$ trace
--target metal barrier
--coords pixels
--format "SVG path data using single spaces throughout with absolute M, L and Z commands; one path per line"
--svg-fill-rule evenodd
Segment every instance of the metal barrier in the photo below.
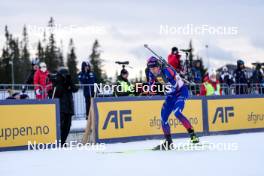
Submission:
M 3 100 L 8 98 L 12 98 L 12 95 L 16 93 L 19 95 L 21 95 L 22 98 L 27 99 L 36 99 L 36 95 L 35 90 L 36 87 L 41 87 L 43 91 L 44 90 L 41 85 L 22 84 L 21 84 L 0 84 L 0 100 Z
M 251 84 L 250 85 L 250 93 L 253 94 L 264 94 L 264 83 L 260 84 L 253 83 Z
M 78 92 L 74 93 L 73 92 L 74 107 L 75 113 L 73 119 L 86 119 L 86 98 L 97 97 L 105 97 L 114 96 L 114 91 L 111 85 L 106 86 L 102 84 L 97 87 L 92 84 L 77 84 L 78 88 L 79 88 Z M 230 87 L 226 84 L 221 84 L 222 91 L 223 95 L 230 95 L 253 94 L 264 94 L 264 84 L 232 84 Z M 17 84 L 14 85 L 10 84 L 0 84 L 0 100 L 6 99 L 11 96 L 9 92 L 16 92 L 23 95 L 27 95 L 29 99 L 36 99 L 35 90 L 34 90 L 36 86 L 43 87 L 39 85 Z M 187 85 L 189 89 L 190 97 L 200 95 L 201 87 L 202 84 L 191 84 Z M 100 88 L 105 87 L 105 90 Z
M 201 84 L 189 84 L 187 85 L 189 90 L 189 95 L 192 96 L 199 96 L 201 92 L 201 88 L 203 84 L 204 83 L 199 83 Z M 230 87 L 226 84 L 220 84 L 222 90 L 222 94 L 225 95 L 230 95 Z
M 196 96 L 200 94 L 201 90 L 201 88 L 202 84 L 189 84 L 187 85 L 189 90 L 189 95 L 192 96 Z
M 232 84 L 230 87 L 230 94 L 228 95 L 241 95 L 250 93 L 250 89 L 248 88 L 250 88 L 248 84 Z
M 228 84 L 222 83 L 224 84 L 220 84 L 222 91 L 222 95 L 230 95 L 230 86 L 229 88 Z
M 86 117 L 86 100 L 87 98 L 98 97 L 105 97 L 114 96 L 113 93 L 112 86 L 110 85 L 106 85 L 102 84 L 98 85 L 90 84 L 79 84 L 75 85 L 79 88 L 78 92 L 74 93 L 73 96 L 74 104 L 74 108 L 75 114 L 73 118 L 76 119 L 85 119 Z M 107 89 L 103 89 L 104 86 Z
M 84 85 L 79 84 L 75 85 L 79 88 L 78 92 L 74 93 L 73 92 L 74 108 L 75 113 L 73 118 L 78 119 L 85 119 L 86 117 L 86 106 L 85 93 L 84 95 L 85 90 L 84 89 L 88 88 L 87 91 L 88 89 L 88 94 L 92 95 L 92 92 L 91 89 L 93 85 L 88 85 L 90 84 Z M 94 96 L 90 96 L 92 97 Z

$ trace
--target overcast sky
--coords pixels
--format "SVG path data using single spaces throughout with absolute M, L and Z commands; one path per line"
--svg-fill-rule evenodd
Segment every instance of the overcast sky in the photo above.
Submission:
M 4 43 L 4 25 L 8 25 L 11 33 L 21 38 L 21 34 L 23 25 L 27 25 L 29 29 L 29 36 L 31 52 L 31 56 L 34 57 L 36 42 L 42 38 L 42 29 L 45 27 L 50 16 L 54 17 L 57 31 L 56 32 L 57 44 L 60 45 L 60 39 L 63 43 L 63 49 L 66 55 L 69 38 L 73 37 L 79 64 L 90 54 L 92 44 L 95 39 L 98 39 L 101 46 L 102 53 L 101 58 L 105 60 L 104 65 L 104 69 L 110 76 L 114 75 L 116 69 L 121 70 L 118 66 L 113 63 L 117 60 L 129 60 L 133 69 L 129 69 L 132 77 L 139 75 L 139 70 L 143 70 L 147 58 L 152 55 L 142 47 L 146 43 L 153 47 L 158 53 L 164 57 L 168 55 L 172 46 L 177 46 L 180 48 L 187 48 L 190 39 L 192 39 L 194 48 L 194 54 L 199 55 L 204 58 L 206 64 L 212 67 L 218 67 L 227 63 L 235 63 L 237 59 L 244 59 L 249 67 L 251 62 L 260 61 L 264 61 L 264 36 L 263 32 L 264 24 L 263 20 L 264 14 L 264 2 L 260 0 L 237 1 L 233 2 L 229 0 L 217 0 L 213 1 L 207 0 L 194 1 L 183 0 L 179 1 L 173 0 L 105 0 L 76 0 L 72 1 L 60 0 L 55 1 L 53 0 L 2 0 L 0 6 L 0 46 L 2 47 Z M 220 29 L 220 33 L 216 33 L 207 31 L 191 33 L 189 29 Z M 164 27 L 170 30 L 168 33 L 164 32 Z M 223 34 L 221 29 L 226 29 L 228 31 Z M 206 52 L 205 44 L 209 46 Z

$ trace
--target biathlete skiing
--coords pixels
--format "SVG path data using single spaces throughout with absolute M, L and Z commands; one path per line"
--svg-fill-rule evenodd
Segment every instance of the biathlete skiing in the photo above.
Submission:
M 182 124 L 186 129 L 190 135 L 191 143 L 199 143 L 199 139 L 198 139 L 192 126 L 188 119 L 184 116 L 182 112 L 184 108 L 186 99 L 188 98 L 188 89 L 183 80 L 180 76 L 173 68 L 166 64 L 164 64 L 156 57 L 153 56 L 148 59 L 147 63 L 149 82 L 150 86 L 154 84 L 156 79 L 162 84 L 169 84 L 171 88 L 169 92 L 166 93 L 166 98 L 161 110 L 161 122 L 163 133 L 164 133 L 165 141 L 163 144 L 157 146 L 152 150 L 169 150 L 173 149 L 173 143 L 171 135 L 170 126 L 168 121 L 169 115 L 173 112 L 175 116 Z

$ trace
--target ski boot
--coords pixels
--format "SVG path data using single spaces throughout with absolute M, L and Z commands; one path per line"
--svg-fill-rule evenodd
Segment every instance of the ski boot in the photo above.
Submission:
M 165 140 L 166 138 L 165 142 L 153 148 L 153 150 L 163 150 L 167 151 L 168 150 L 172 150 L 173 148 L 173 142 L 171 136 L 172 135 L 165 135 Z
M 190 139 L 191 143 L 195 144 L 198 143 L 199 143 L 199 139 L 196 135 L 193 129 L 188 129 L 188 132 L 190 136 Z

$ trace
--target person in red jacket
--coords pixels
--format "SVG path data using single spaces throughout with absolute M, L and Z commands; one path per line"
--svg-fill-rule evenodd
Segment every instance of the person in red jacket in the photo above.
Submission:
M 173 47 L 171 52 L 172 53 L 168 55 L 168 62 L 176 71 L 180 72 L 181 70 L 181 64 L 180 60 L 181 56 L 180 54 L 179 56 L 178 49 L 177 47 Z
M 48 77 L 49 73 L 47 69 L 47 67 L 45 63 L 43 62 L 41 62 L 39 66 L 39 69 L 35 72 L 34 77 L 34 82 L 36 97 L 38 99 L 44 99 L 48 97 L 48 93 L 51 89 L 52 91 L 52 84 L 49 79 Z

